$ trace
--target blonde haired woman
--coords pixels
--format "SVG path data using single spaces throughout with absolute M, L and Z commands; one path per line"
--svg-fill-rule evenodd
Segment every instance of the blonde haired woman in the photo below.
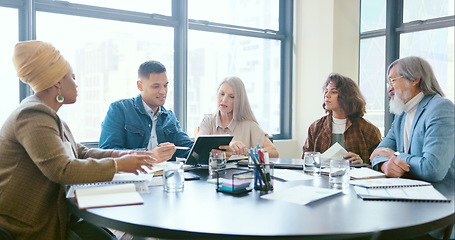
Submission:
M 249 148 L 259 146 L 269 153 L 270 157 L 278 157 L 279 155 L 277 150 L 264 131 L 260 127 L 251 109 L 243 82 L 239 77 L 227 77 L 221 83 L 218 88 L 217 100 L 218 106 L 218 111 L 213 114 L 207 114 L 201 122 L 199 135 L 207 135 L 228 134 L 234 137 L 229 146 L 222 146 L 219 148 L 226 150 L 227 156 L 236 155 L 243 155 L 247 154 Z

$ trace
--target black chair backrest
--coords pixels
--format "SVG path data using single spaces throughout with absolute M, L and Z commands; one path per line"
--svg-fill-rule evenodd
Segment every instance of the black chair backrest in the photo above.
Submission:
M 11 233 L 7 230 L 0 226 L 0 240 L 14 240 L 14 238 Z

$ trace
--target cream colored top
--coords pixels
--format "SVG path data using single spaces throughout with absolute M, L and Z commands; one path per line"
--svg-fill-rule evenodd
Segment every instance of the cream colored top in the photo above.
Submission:
M 204 134 L 213 135 L 230 134 L 228 135 L 234 136 L 233 141 L 240 141 L 245 144 L 249 148 L 258 146 L 263 147 L 264 142 L 264 138 L 266 134 L 255 121 L 240 121 L 232 120 L 230 124 L 225 128 L 222 127 L 219 112 L 218 112 L 214 114 L 206 114 L 200 125 L 200 131 L 204 133 Z

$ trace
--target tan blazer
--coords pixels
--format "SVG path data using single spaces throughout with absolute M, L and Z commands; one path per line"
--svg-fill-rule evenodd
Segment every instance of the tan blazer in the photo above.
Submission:
M 43 103 L 35 95 L 24 99 L 20 105 L 9 117 L 4 124 L 0 132 L 0 226 L 10 230 L 16 239 L 66 239 L 67 207 L 66 209 L 64 184 L 70 184 L 103 181 L 110 181 L 115 173 L 115 163 L 111 156 L 112 150 L 89 149 L 75 142 L 67 125 L 57 116 L 56 112 Z M 70 142 L 74 157 L 66 153 L 64 142 Z

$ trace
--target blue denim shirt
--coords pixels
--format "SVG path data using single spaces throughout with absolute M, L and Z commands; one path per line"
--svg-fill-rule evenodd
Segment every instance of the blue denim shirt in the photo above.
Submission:
M 152 120 L 145 110 L 142 101 L 140 93 L 137 97 L 128 99 L 122 99 L 111 104 L 102 125 L 99 147 L 105 149 L 123 149 L 146 150 L 151 134 L 152 124 Z M 156 131 L 158 143 L 169 142 L 179 146 L 184 146 L 192 148 L 193 142 L 186 133 L 182 130 L 180 125 L 173 112 L 161 106 L 160 109 L 161 113 L 158 117 L 156 127 Z M 172 159 L 173 161 L 177 157 L 186 158 L 190 150 L 177 150 Z

